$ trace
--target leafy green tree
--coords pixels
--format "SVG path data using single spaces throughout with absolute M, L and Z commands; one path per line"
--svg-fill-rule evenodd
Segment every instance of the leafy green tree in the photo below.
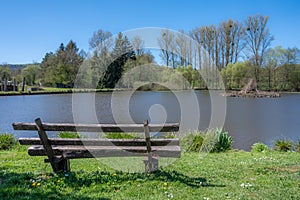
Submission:
M 11 79 L 11 77 L 12 73 L 8 66 L 3 66 L 5 67 L 0 67 L 0 76 L 1 80 L 6 80 L 4 79 L 9 80 Z
M 234 64 L 228 64 L 226 68 L 223 69 L 221 73 L 227 89 L 241 88 L 247 83 L 249 79 L 254 77 L 252 68 L 248 62 L 238 62 Z
M 269 90 L 274 89 L 277 84 L 277 79 L 276 72 L 277 68 L 283 65 L 285 61 L 286 50 L 284 49 L 280 46 L 276 46 L 275 48 L 271 48 L 267 51 L 265 61 L 266 61 L 264 65 L 266 70 L 266 76 L 264 77 L 267 77 L 268 88 Z
M 76 43 L 71 40 L 65 47 L 63 43 L 61 44 L 55 54 L 51 53 L 51 52 L 46 54 L 41 64 L 41 68 L 42 72 L 43 82 L 45 85 L 63 87 L 73 87 L 79 67 L 83 61 L 83 58 L 79 54 L 78 50 Z
M 29 85 L 36 85 L 37 83 L 40 72 L 40 68 L 39 64 L 32 64 L 30 65 L 26 65 L 28 66 L 23 69 L 22 70 L 21 75 L 26 78 L 26 83 Z

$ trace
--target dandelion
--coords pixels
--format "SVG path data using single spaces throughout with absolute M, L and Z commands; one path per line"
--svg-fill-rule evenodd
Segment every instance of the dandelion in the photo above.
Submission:
M 41 186 L 41 183 L 39 182 L 35 185 L 40 186 Z
M 164 187 L 167 187 L 168 185 L 167 181 L 166 183 L 165 181 L 163 184 Z
M 114 173 L 113 176 L 116 176 L 118 174 Z
M 60 179 L 56 181 L 59 183 L 62 181 Z
M 33 182 L 32 185 L 33 186 L 35 187 L 37 184 L 36 182 Z

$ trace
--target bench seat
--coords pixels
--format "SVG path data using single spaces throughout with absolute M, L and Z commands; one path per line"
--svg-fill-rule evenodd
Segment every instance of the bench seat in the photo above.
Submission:
M 68 146 L 67 145 L 61 146 L 57 145 L 53 145 L 52 148 L 55 155 L 63 155 L 64 158 L 72 159 L 79 158 L 107 157 L 125 157 L 146 156 L 148 154 L 146 146 L 74 146 L 76 145 Z M 152 151 L 153 155 L 161 157 L 171 157 L 176 158 L 180 157 L 180 146 L 152 146 Z M 36 145 L 28 148 L 28 154 L 31 156 L 47 156 L 47 152 L 44 149 L 42 145 Z

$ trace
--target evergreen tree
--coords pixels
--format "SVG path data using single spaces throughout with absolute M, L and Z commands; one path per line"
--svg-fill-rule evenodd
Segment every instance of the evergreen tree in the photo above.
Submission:
M 41 68 L 43 72 L 42 76 L 44 84 L 49 86 L 68 87 L 73 87 L 79 67 L 83 61 L 83 58 L 79 54 L 79 50 L 76 45 L 76 43 L 71 40 L 65 48 L 62 42 L 55 54 L 51 53 L 47 53 L 44 58 L 41 64 Z
M 115 42 L 115 45 L 113 49 L 112 55 L 113 61 L 109 65 L 106 70 L 103 78 L 101 82 L 100 83 L 100 87 L 105 88 L 114 88 L 116 84 L 122 76 L 122 75 L 124 71 L 125 64 L 127 60 L 134 57 L 135 55 L 133 48 L 128 39 L 128 38 L 121 33 L 119 33 Z

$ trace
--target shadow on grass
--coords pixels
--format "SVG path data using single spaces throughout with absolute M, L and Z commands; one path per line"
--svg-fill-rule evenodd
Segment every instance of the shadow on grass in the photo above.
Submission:
M 205 178 L 197 177 L 190 177 L 175 171 L 158 171 L 152 174 L 138 173 L 130 173 L 118 172 L 114 173 L 97 171 L 93 172 L 85 172 L 83 171 L 71 172 L 67 174 L 61 174 L 55 175 L 51 173 L 47 174 L 21 173 L 10 172 L 4 169 L 0 169 L 0 199 L 88 199 L 94 199 L 96 194 L 98 199 L 106 200 L 110 199 L 102 196 L 103 193 L 109 194 L 113 192 L 118 191 L 123 187 L 131 186 L 135 183 L 142 183 L 152 185 L 157 185 L 160 181 L 169 183 L 173 182 L 177 184 L 183 184 L 186 186 L 194 188 L 203 187 L 225 187 L 225 185 L 220 185 L 210 184 Z
M 70 184 L 74 186 L 88 186 L 93 183 L 104 184 L 109 182 L 126 183 L 129 181 L 145 182 L 156 181 L 163 181 L 180 183 L 190 187 L 225 187 L 225 185 L 218 185 L 209 183 L 205 178 L 199 177 L 190 177 L 176 171 L 165 171 L 159 170 L 154 173 L 150 174 L 140 173 L 128 173 L 120 171 L 115 173 L 105 172 L 100 171 L 92 172 L 85 172 L 81 171 L 77 172 L 72 172 L 68 174 L 60 174 L 61 177 L 65 176 L 65 182 Z M 82 174 L 86 174 L 83 177 Z
M 88 200 L 95 199 L 95 197 L 89 197 L 84 194 L 76 194 L 76 190 L 67 191 L 62 189 L 62 187 L 56 186 L 52 183 L 57 179 L 57 176 L 53 176 L 53 174 L 43 175 L 37 175 L 33 173 L 22 173 L 6 172 L 0 167 L 0 199 L 63 199 Z M 33 181 L 37 181 L 43 186 L 48 183 L 50 185 L 46 187 L 38 186 L 33 186 Z M 111 198 L 101 197 L 97 197 L 97 199 L 104 200 L 108 200 Z

